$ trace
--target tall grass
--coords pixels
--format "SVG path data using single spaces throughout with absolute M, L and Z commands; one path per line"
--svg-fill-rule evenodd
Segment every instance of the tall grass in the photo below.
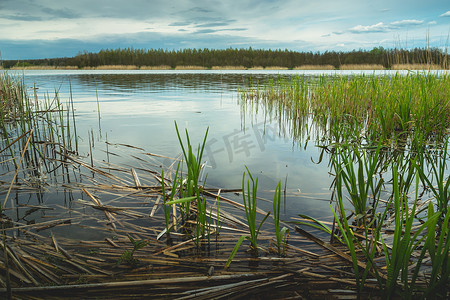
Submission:
M 273 202 L 273 206 L 274 222 L 276 238 L 276 243 L 279 256 L 280 255 L 285 255 L 287 240 L 289 236 L 289 229 L 285 227 L 281 228 L 281 231 L 280 228 L 280 219 L 281 197 L 281 182 L 279 182 L 275 190 L 274 198 Z
M 340 184 L 344 184 L 350 196 L 350 201 L 354 210 L 355 218 L 357 225 L 367 225 L 374 220 L 380 196 L 384 182 L 383 178 L 379 176 L 386 168 L 379 159 L 381 146 L 380 144 L 374 152 L 368 151 L 361 151 L 357 147 L 349 145 L 336 149 L 335 154 L 330 157 Z M 372 203 L 369 202 L 372 197 Z
M 188 221 L 193 215 L 196 221 L 195 231 L 194 235 L 197 245 L 200 245 L 200 239 L 206 237 L 210 242 L 211 224 L 211 211 L 208 216 L 206 198 L 203 194 L 203 186 L 199 185 L 200 174 L 204 165 L 201 162 L 206 143 L 209 128 L 207 129 L 203 139 L 203 143 L 198 145 L 197 152 L 195 156 L 187 128 L 185 132 L 186 136 L 186 143 L 183 142 L 176 121 L 175 127 L 184 158 L 184 162 L 187 168 L 187 177 L 183 179 L 183 173 L 178 164 L 170 195 L 166 195 L 164 183 L 164 178 L 162 183 L 165 206 L 164 210 L 166 222 L 166 229 L 169 234 L 169 223 L 168 219 L 170 214 L 168 206 L 173 205 L 178 205 L 185 228 L 188 229 Z M 195 204 L 195 209 L 191 206 Z M 175 198 L 176 193 L 178 197 Z
M 241 90 L 241 104 L 244 111 L 249 107 L 262 107 L 268 116 L 285 121 L 293 134 L 294 139 L 304 137 L 299 133 L 311 121 L 319 130 L 317 138 L 327 137 L 330 143 L 340 142 L 347 136 L 349 140 L 364 140 L 376 143 L 380 141 L 385 144 L 394 145 L 400 140 L 405 140 L 419 133 L 425 141 L 441 139 L 445 136 L 450 123 L 450 76 L 445 73 L 436 73 L 410 72 L 404 76 L 400 74 L 379 76 L 372 75 L 342 76 L 337 75 L 329 76 L 323 75 L 318 78 L 308 79 L 304 76 L 298 76 L 287 79 L 279 78 L 275 80 L 271 79 L 263 85 L 254 83 Z
M 258 256 L 258 237 L 261 227 L 266 220 L 270 216 L 270 211 L 266 214 L 259 224 L 257 226 L 256 212 L 257 214 L 257 197 L 258 181 L 258 177 L 254 178 L 253 177 L 247 167 L 246 168 L 249 179 L 245 182 L 246 176 L 246 172 L 243 173 L 242 184 L 242 191 L 245 213 L 249 230 L 249 235 L 244 235 L 240 237 L 228 259 L 225 265 L 225 268 L 228 268 L 242 243 L 246 239 L 250 241 L 250 247 L 254 256 Z M 278 220 L 278 226 L 275 228 L 279 228 L 279 210 L 277 215 L 274 220 Z M 277 230 L 276 234 L 278 239 L 283 233 Z M 285 230 L 282 231 L 286 232 Z
M 0 119 L 1 133 L 4 142 L 1 148 L 9 151 L 15 168 L 19 167 L 16 157 L 23 153 L 23 169 L 26 175 L 24 179 L 35 185 L 41 185 L 47 176 L 55 176 L 57 170 L 61 168 L 61 162 L 65 162 L 67 154 L 78 151 L 77 137 L 74 129 L 75 121 L 73 102 L 71 97 L 67 103 L 62 103 L 56 90 L 55 96 L 51 97 L 47 94 L 43 99 L 39 99 L 35 89 L 33 94 L 29 96 L 22 77 L 14 77 L 2 72 L 0 76 Z M 30 138 L 29 146 L 22 137 L 30 132 Z

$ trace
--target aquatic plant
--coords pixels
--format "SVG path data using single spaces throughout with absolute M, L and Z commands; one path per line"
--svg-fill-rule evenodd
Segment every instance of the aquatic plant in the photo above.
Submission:
M 165 202 L 165 207 L 166 229 L 167 231 L 169 213 L 166 206 L 177 204 L 179 205 L 180 212 L 182 216 L 182 221 L 186 224 L 193 212 L 191 205 L 193 202 L 195 205 L 195 218 L 196 222 L 195 231 L 195 236 L 197 245 L 200 245 L 200 238 L 207 237 L 208 241 L 210 240 L 211 224 L 211 218 L 208 218 L 206 198 L 203 194 L 203 186 L 199 185 L 199 177 L 203 167 L 201 161 L 207 138 L 209 127 L 206 131 L 203 141 L 203 143 L 198 145 L 197 153 L 195 156 L 193 150 L 187 129 L 186 130 L 186 148 L 183 142 L 176 122 L 175 121 L 175 126 L 180 145 L 184 156 L 184 160 L 188 170 L 187 177 L 183 179 L 182 168 L 179 172 L 179 165 L 178 165 L 170 196 L 169 201 Z M 178 191 L 178 199 L 174 199 L 175 191 Z M 165 195 L 165 190 L 162 191 Z
M 128 235 L 128 237 L 133 246 L 133 250 L 125 250 L 125 251 L 121 256 L 118 261 L 118 264 L 125 263 L 134 266 L 136 265 L 138 261 L 134 256 L 135 252 L 140 249 L 144 248 L 148 243 L 147 241 L 143 240 L 136 240 L 130 235 Z
M 391 145 L 418 134 L 426 141 L 442 140 L 450 126 L 450 77 L 447 73 L 410 72 L 405 75 L 400 74 L 379 76 L 373 75 L 341 76 L 327 76 L 323 75 L 317 78 L 307 79 L 303 76 L 294 76 L 289 79 L 278 78 L 275 82 L 272 78 L 263 85 L 248 84 L 240 90 L 240 95 L 242 110 L 263 108 L 268 117 L 277 119 L 285 122 L 295 140 L 299 141 L 306 136 L 304 129 L 311 122 L 319 131 L 316 138 L 320 140 L 326 138 L 329 143 L 340 143 L 344 140 L 351 141 L 364 141 L 377 144 L 379 140 L 385 145 Z
M 276 238 L 276 243 L 279 256 L 280 255 L 285 255 L 287 240 L 289 236 L 289 229 L 285 227 L 283 227 L 280 231 L 280 218 L 281 196 L 281 182 L 279 182 L 275 190 L 274 198 L 273 202 L 274 222 Z
M 394 235 L 391 249 L 389 249 L 382 238 L 383 247 L 387 268 L 387 278 L 384 289 L 384 295 L 388 298 L 394 297 L 398 293 L 411 297 L 415 289 L 415 279 L 420 268 L 421 264 L 420 260 L 416 263 L 413 280 L 409 280 L 410 259 L 414 250 L 418 249 L 422 242 L 427 237 L 420 235 L 425 228 L 434 223 L 439 216 L 439 213 L 433 214 L 433 210 L 429 211 L 428 218 L 424 223 L 418 226 L 413 230 L 413 223 L 416 213 L 417 201 L 414 201 L 413 206 L 410 211 L 407 199 L 400 192 L 398 172 L 398 167 L 394 163 L 393 168 L 393 198 L 395 222 L 394 229 Z M 403 286 L 400 293 L 397 289 L 399 276 Z M 416 176 L 416 196 L 417 198 L 419 181 Z M 429 235 L 434 235 L 434 233 L 428 232 Z
M 359 225 L 364 224 L 366 227 L 369 222 L 373 221 L 378 204 L 380 194 L 383 186 L 384 180 L 377 175 L 378 172 L 382 172 L 385 168 L 380 162 L 379 157 L 381 146 L 380 144 L 375 151 L 365 151 L 361 152 L 356 146 L 349 145 L 336 148 L 334 153 L 331 158 L 332 163 L 336 172 L 336 178 L 340 177 L 339 183 L 344 184 L 350 196 L 350 201 L 354 209 L 356 223 Z M 373 200 L 370 206 L 368 203 L 371 197 Z M 357 168 L 355 171 L 354 162 L 356 162 Z M 336 187 L 338 182 L 336 179 Z
M 247 181 L 247 186 L 245 183 L 246 175 L 245 171 L 243 174 L 242 183 L 242 193 L 247 223 L 250 235 L 244 235 L 240 237 L 227 261 L 225 265 L 225 268 L 229 267 L 237 251 L 244 240 L 245 239 L 249 240 L 251 245 L 250 246 L 253 253 L 256 257 L 258 254 L 258 246 L 257 242 L 260 229 L 263 224 L 270 215 L 270 211 L 266 214 L 257 227 L 256 221 L 257 205 L 257 198 L 258 176 L 255 180 L 246 165 L 246 168 L 249 178 Z M 251 183 L 251 189 L 250 186 L 250 181 Z M 247 189 L 247 193 L 245 192 Z

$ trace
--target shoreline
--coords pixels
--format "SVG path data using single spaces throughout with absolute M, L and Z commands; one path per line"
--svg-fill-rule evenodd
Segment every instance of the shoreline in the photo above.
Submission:
M 339 69 L 331 65 L 304 65 L 291 68 L 276 66 L 265 67 L 261 66 L 256 66 L 248 68 L 243 66 L 214 66 L 210 68 L 199 66 L 177 66 L 173 68 L 167 65 L 155 66 L 118 65 L 105 65 L 94 67 L 87 67 L 79 68 L 76 66 L 65 66 L 61 67 L 53 66 L 30 66 L 22 67 L 0 68 L 0 70 L 448 70 L 437 65 L 417 64 L 395 64 L 389 69 L 377 64 L 369 65 L 371 64 L 342 64 Z

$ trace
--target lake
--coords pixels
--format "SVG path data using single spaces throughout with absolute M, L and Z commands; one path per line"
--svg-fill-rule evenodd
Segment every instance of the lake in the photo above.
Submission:
M 327 157 L 318 165 L 321 149 L 316 147 L 314 141 L 293 140 L 286 125 L 267 117 L 263 110 L 243 111 L 239 102 L 239 89 L 251 80 L 253 84 L 266 82 L 270 78 L 287 77 L 295 75 L 314 77 L 322 74 L 335 75 L 372 74 L 383 75 L 396 73 L 387 71 L 174 71 L 119 71 L 97 70 L 93 71 L 28 70 L 14 74 L 24 75 L 25 84 L 36 89 L 39 98 L 50 97 L 57 93 L 63 102 L 73 97 L 76 119 L 76 125 L 80 146 L 80 154 L 90 156 L 90 143 L 94 148 L 92 155 L 96 161 L 106 161 L 119 165 L 138 168 L 141 163 L 127 154 L 141 151 L 117 144 L 123 144 L 140 148 L 144 151 L 169 157 L 179 157 L 181 151 L 174 125 L 175 120 L 181 130 L 188 129 L 193 145 L 200 143 L 208 127 L 209 131 L 205 152 L 207 186 L 228 189 L 240 188 L 245 165 L 259 180 L 259 196 L 271 201 L 259 201 L 258 206 L 265 211 L 271 210 L 274 190 L 278 182 L 287 183 L 285 205 L 282 211 L 282 219 L 287 220 L 301 213 L 325 220 L 332 218 L 332 214 L 328 204 L 331 198 L 330 186 L 334 177 L 330 175 Z M 61 204 L 61 194 L 54 194 L 49 187 L 39 198 L 28 202 L 38 201 L 40 205 Z M 230 198 L 242 204 L 242 197 L 234 194 Z M 166 167 L 173 162 L 167 159 L 159 162 Z M 42 215 L 34 214 L 38 220 Z M 91 136 L 92 142 L 88 143 Z
M 1 206 L 3 241 L 8 243 L 5 258 L 12 281 L 13 292 L 36 296 L 69 294 L 74 297 L 108 298 L 120 296 L 166 298 L 252 295 L 263 298 L 269 293 L 277 298 L 305 295 L 323 297 L 323 293 L 381 297 L 389 289 L 390 275 L 401 269 L 420 275 L 411 291 L 409 283 L 392 287 L 407 295 L 424 290 L 428 285 L 437 291 L 441 286 L 433 284 L 431 273 L 445 265 L 446 253 L 433 249 L 433 239 L 444 241 L 448 253 L 448 235 L 441 225 L 448 221 L 448 152 L 448 77 L 427 75 L 379 71 L 94 71 L 7 71 L 25 81 L 30 97 L 3 110 L 0 180 L 4 197 Z M 183 158 L 175 121 L 186 145 L 184 130 L 188 131 L 194 150 L 208 132 L 201 163 L 205 166 L 199 176 L 201 188 L 196 184 L 198 167 L 177 169 L 177 161 Z M 243 173 L 248 169 L 259 180 L 257 210 L 249 213 L 251 185 L 245 188 L 248 201 L 242 200 Z M 370 274 L 365 283 L 354 281 L 362 269 L 377 271 L 376 279 Z M 15 94 L 20 96 L 21 86 L 9 83 L 0 96 Z M 281 181 L 279 193 L 280 221 L 273 201 L 276 186 Z M 332 229 L 333 212 L 342 233 Z M 362 74 L 381 76 L 342 77 Z M 184 181 L 176 179 L 181 172 Z

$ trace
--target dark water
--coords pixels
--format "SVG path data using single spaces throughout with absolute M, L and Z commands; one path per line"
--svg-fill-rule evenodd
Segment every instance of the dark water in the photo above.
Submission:
M 76 113 L 77 132 L 79 137 L 81 154 L 89 154 L 88 135 L 94 136 L 95 150 L 93 156 L 98 160 L 107 160 L 119 165 L 124 164 L 139 167 L 139 163 L 124 156 L 106 156 L 106 142 L 126 144 L 142 148 L 149 152 L 171 157 L 177 157 L 181 152 L 174 124 L 175 120 L 181 129 L 187 128 L 194 146 L 200 143 L 208 126 L 209 132 L 204 156 L 207 166 L 207 185 L 222 188 L 240 188 L 245 165 L 259 180 L 259 196 L 273 200 L 273 191 L 279 181 L 287 182 L 286 202 L 282 218 L 287 219 L 300 213 L 322 218 L 330 218 L 332 214 L 328 204 L 331 197 L 330 185 L 333 179 L 329 174 L 327 158 L 319 165 L 320 149 L 311 141 L 306 145 L 305 141 L 293 141 L 284 125 L 269 119 L 261 112 L 242 112 L 239 102 L 239 89 L 246 82 L 266 82 L 270 77 L 289 76 L 303 73 L 307 76 L 318 76 L 325 71 L 296 72 L 292 71 L 250 71 L 24 71 L 26 85 L 38 88 L 39 99 L 57 92 L 62 101 L 67 101 L 72 96 Z M 69 204 L 73 195 L 51 193 L 51 188 L 48 193 L 39 196 L 44 204 Z M 260 201 L 259 205 L 262 209 L 271 210 L 271 202 Z M 108 152 L 125 150 L 109 145 Z

